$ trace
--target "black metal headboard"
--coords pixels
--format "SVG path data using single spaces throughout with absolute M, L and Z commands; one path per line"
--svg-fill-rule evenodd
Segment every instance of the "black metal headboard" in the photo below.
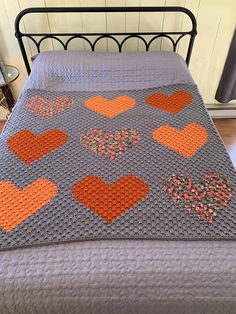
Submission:
M 168 38 L 171 42 L 173 46 L 173 51 L 176 51 L 177 46 L 181 38 L 185 36 L 189 36 L 189 43 L 186 56 L 186 63 L 189 64 L 194 41 L 197 31 L 196 19 L 191 11 L 182 7 L 49 7 L 45 8 L 29 8 L 22 11 L 17 15 L 15 22 L 15 34 L 18 40 L 24 61 L 28 74 L 30 73 L 30 67 L 29 62 L 23 40 L 24 37 L 28 38 L 36 45 L 38 53 L 40 51 L 40 47 L 43 41 L 48 38 L 53 38 L 60 42 L 65 51 L 72 39 L 79 38 L 86 41 L 90 46 L 92 51 L 94 51 L 99 40 L 106 38 L 114 40 L 117 45 L 119 52 L 122 52 L 123 45 L 129 38 L 138 38 L 143 42 L 147 52 L 152 42 L 158 38 L 163 37 Z M 159 31 L 151 32 L 140 32 L 118 33 L 50 33 L 22 33 L 20 30 L 20 21 L 26 14 L 41 13 L 71 13 L 69 12 L 88 13 L 131 12 L 180 12 L 185 14 L 191 19 L 192 28 L 190 31 L 168 32 Z M 64 36 L 69 37 L 64 43 L 60 38 Z M 123 38 L 120 42 L 115 36 L 122 36 Z M 151 39 L 145 39 L 146 35 L 151 35 Z M 92 40 L 91 36 L 96 36 L 96 39 Z M 171 36 L 177 36 L 177 40 Z

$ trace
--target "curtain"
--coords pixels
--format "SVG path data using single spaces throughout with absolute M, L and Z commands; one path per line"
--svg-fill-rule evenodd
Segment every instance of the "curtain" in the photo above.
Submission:
M 236 99 L 236 29 L 234 33 L 234 34 L 229 51 L 225 64 L 221 78 L 215 97 L 216 100 L 222 103 L 226 103 L 230 101 L 231 100 Z

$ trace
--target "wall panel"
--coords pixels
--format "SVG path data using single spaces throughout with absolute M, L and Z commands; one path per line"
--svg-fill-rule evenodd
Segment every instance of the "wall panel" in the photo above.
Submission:
M 181 13 L 172 13 L 166 12 L 168 13 L 164 13 L 163 20 L 163 31 L 169 31 L 173 30 L 176 31 L 180 31 L 181 29 L 183 18 L 183 14 Z M 165 38 L 163 38 L 161 42 L 161 50 L 168 51 L 172 51 L 173 49 L 173 45 L 169 39 Z M 165 3 L 166 6 L 184 6 L 185 2 L 185 0 L 166 0 Z M 174 40 L 177 40 L 178 36 L 174 36 L 172 37 L 176 39 Z
M 235 0 L 227 0 L 227 4 L 226 8 L 223 2 L 219 3 L 219 9 L 221 12 L 221 17 L 219 21 L 218 26 L 217 32 L 214 40 L 214 44 L 211 55 L 211 63 L 210 61 L 206 70 L 205 80 L 204 82 L 202 91 L 205 96 L 206 102 L 211 102 L 214 98 L 216 90 L 218 86 L 220 77 L 222 73 L 225 61 L 227 56 L 230 43 L 234 32 L 236 21 L 236 4 Z M 214 102 L 217 103 L 216 99 Z
M 198 84 L 199 89 L 202 93 L 205 89 L 205 84 L 209 65 L 215 61 L 212 58 L 212 53 L 214 49 L 215 42 L 217 35 L 219 25 L 222 15 L 222 7 L 221 3 L 214 0 L 209 0 L 207 1 L 201 1 L 198 14 L 198 32 L 199 36 L 196 37 L 195 46 L 193 52 L 193 58 L 190 69 L 193 71 L 193 75 Z M 204 94 L 204 99 L 206 102 L 215 101 L 209 98 L 210 91 L 208 90 L 206 94 Z M 213 78 L 208 78 L 209 80 Z
M 49 13 L 48 16 L 49 23 L 51 32 L 59 32 L 64 33 L 69 32 L 73 33 L 74 32 L 83 32 L 82 17 L 80 13 L 69 13 L 65 14 L 55 13 Z M 57 1 L 53 0 L 45 0 L 46 7 L 61 6 L 82 6 L 81 0 L 61 0 Z M 84 50 L 85 46 L 84 41 L 80 39 L 74 39 L 69 45 L 69 49 L 74 50 Z M 62 46 L 58 41 L 53 40 L 53 50 L 63 50 Z M 69 37 L 61 37 L 60 39 L 65 43 Z
M 184 7 L 188 8 L 195 16 L 197 19 L 198 15 L 199 8 L 200 2 L 202 0 L 194 0 L 196 1 L 189 0 L 185 0 Z M 186 53 L 189 42 L 189 36 L 185 36 L 185 37 L 181 39 L 177 48 L 177 52 L 182 56 L 185 58 L 186 57 Z M 182 20 L 181 27 L 181 31 L 187 31 L 191 30 L 192 26 L 190 19 L 189 20 L 188 16 L 184 15 Z
M 138 32 L 140 27 L 140 13 L 138 12 L 139 13 L 133 12 L 135 13 L 129 13 L 125 14 L 125 26 L 126 32 Z M 138 40 L 134 38 L 128 40 L 125 45 L 125 51 L 137 51 L 138 49 Z M 141 2 L 141 0 L 126 0 L 126 5 L 127 7 L 132 6 L 140 6 Z
M 83 31 L 86 32 L 95 32 L 93 31 L 100 32 L 106 32 L 107 27 L 106 26 L 106 14 L 104 13 L 93 13 L 95 14 L 88 13 L 84 13 L 86 14 L 82 14 L 82 23 Z M 82 6 L 93 7 L 100 6 L 105 7 L 106 5 L 106 1 L 104 0 L 81 0 L 81 4 Z M 103 40 L 98 43 L 96 47 L 96 51 L 107 51 L 107 40 Z M 85 50 L 92 50 L 87 46 L 85 46 Z
M 47 33 L 50 32 L 50 28 L 47 14 L 34 14 L 32 15 L 27 15 L 23 18 L 24 28 L 26 32 L 38 32 L 39 28 L 42 33 L 45 32 Z M 43 0 L 34 0 L 33 2 L 30 0 L 18 0 L 20 9 L 22 10 L 29 7 L 45 7 L 45 1 Z M 50 40 L 44 41 L 43 41 L 41 46 L 39 48 L 43 51 L 52 50 L 53 48 L 51 38 Z M 37 50 L 33 42 L 29 39 L 28 40 L 31 56 L 33 56 L 37 54 Z
M 126 28 L 126 17 L 125 13 L 107 13 L 106 16 L 106 30 L 109 32 L 125 32 Z M 106 6 L 109 7 L 116 6 L 120 6 L 125 7 L 126 5 L 126 1 L 124 0 L 120 0 L 117 4 L 117 1 L 111 0 L 106 0 Z M 119 51 L 116 43 L 110 39 L 108 39 L 107 42 L 107 47 L 108 51 L 112 51 L 115 52 Z M 123 39 L 118 37 L 119 41 Z
M 163 27 L 164 19 L 164 14 L 162 13 L 158 13 L 152 12 L 154 13 L 140 13 L 140 24 L 139 29 L 144 32 L 152 30 L 158 31 L 162 31 Z M 164 6 L 165 4 L 165 0 L 141 0 L 140 5 L 143 6 Z M 162 39 L 157 39 L 157 40 L 153 42 L 150 48 L 152 48 L 149 50 L 161 50 Z M 139 51 L 144 50 L 144 45 L 139 40 Z

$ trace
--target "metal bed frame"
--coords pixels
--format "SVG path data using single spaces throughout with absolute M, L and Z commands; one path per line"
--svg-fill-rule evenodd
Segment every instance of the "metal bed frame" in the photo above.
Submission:
M 37 51 L 40 52 L 40 46 L 45 39 L 51 38 L 57 40 L 62 46 L 64 50 L 67 50 L 69 44 L 73 39 L 78 38 L 86 41 L 89 45 L 92 51 L 95 51 L 96 45 L 101 39 L 108 38 L 113 40 L 117 45 L 119 52 L 122 52 L 123 45 L 131 38 L 138 38 L 143 42 L 147 52 L 149 49 L 151 44 L 157 39 L 162 37 L 170 40 L 173 46 L 173 51 L 175 51 L 180 40 L 185 36 L 189 36 L 189 42 L 186 57 L 186 63 L 189 65 L 195 37 L 197 33 L 197 25 L 195 17 L 191 11 L 183 7 L 49 7 L 45 8 L 38 7 L 40 8 L 28 8 L 20 12 L 17 16 L 15 22 L 15 36 L 17 37 L 22 55 L 28 74 L 30 74 L 30 66 L 24 43 L 23 38 L 29 38 L 34 43 L 37 48 Z M 190 18 L 192 27 L 190 31 L 166 32 L 161 31 L 147 32 L 112 33 L 33 33 L 24 33 L 20 31 L 20 22 L 23 17 L 28 14 L 40 13 L 44 13 L 48 14 L 53 13 L 73 13 L 95 13 L 130 12 L 179 12 L 185 14 Z M 64 43 L 60 37 L 66 37 L 69 37 Z M 120 41 L 115 37 L 120 35 L 123 39 Z M 149 40 L 144 38 L 149 34 Z M 170 36 L 177 36 L 177 40 Z M 93 39 L 95 35 L 96 39 Z

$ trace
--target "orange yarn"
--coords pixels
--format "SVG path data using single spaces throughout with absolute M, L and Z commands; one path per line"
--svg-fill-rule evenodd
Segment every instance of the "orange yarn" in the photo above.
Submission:
M 110 223 L 119 216 L 127 210 L 133 206 L 139 201 L 145 197 L 149 190 L 148 185 L 145 181 L 134 175 L 126 175 L 114 183 L 110 184 L 95 176 L 89 176 L 83 179 L 77 183 L 73 185 L 72 189 L 72 193 L 77 200 L 97 214 L 103 218 L 106 222 Z
M 6 232 L 10 232 L 14 228 L 51 201 L 57 192 L 57 186 L 49 180 L 41 178 L 30 184 L 21 190 L 15 185 L 10 182 L 6 181 L 0 181 L 0 225 Z
M 193 96 L 190 94 L 182 90 L 178 90 L 170 96 L 159 93 L 156 93 L 151 95 L 146 98 L 146 103 L 156 108 L 167 111 L 171 113 L 176 114 L 192 102 Z
M 68 135 L 62 131 L 57 129 L 53 129 L 46 132 L 40 135 L 36 135 L 32 132 L 28 130 L 23 130 L 18 132 L 9 138 L 7 144 L 11 151 L 24 162 L 27 164 L 29 164 L 35 161 L 56 149 L 62 146 L 68 139 Z
M 125 95 L 122 95 L 111 100 L 106 98 L 102 96 L 97 96 L 90 98 L 89 99 L 85 101 L 84 105 L 89 109 L 93 111 L 110 119 L 134 107 L 136 103 L 135 99 Z
M 165 125 L 158 128 L 152 133 L 153 137 L 161 144 L 173 150 L 187 158 L 191 158 L 206 142 L 208 137 L 208 134 L 205 128 L 195 123 L 189 123 L 183 130 L 179 130 L 168 125 Z

